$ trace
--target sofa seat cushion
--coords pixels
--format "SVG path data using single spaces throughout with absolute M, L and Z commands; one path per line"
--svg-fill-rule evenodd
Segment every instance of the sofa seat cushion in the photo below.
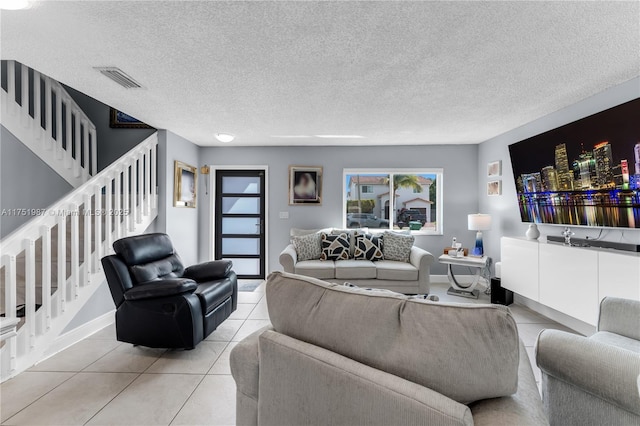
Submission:
M 233 284 L 230 278 L 225 278 L 221 279 L 199 283 L 197 288 L 194 293 L 197 295 L 200 301 L 203 312 L 207 314 L 217 307 L 228 298 L 232 296 L 234 288 Z
M 608 345 L 614 346 L 619 348 L 624 349 L 640 354 L 640 341 L 623 336 L 614 333 L 603 331 L 599 331 L 590 337 L 589 339 L 595 341 Z
M 383 260 L 383 261 L 374 262 L 377 270 L 377 279 L 383 280 L 406 281 L 413 281 L 418 280 L 418 268 L 409 263 L 396 261 Z
M 377 277 L 376 267 L 374 262 L 367 260 L 346 260 L 335 263 L 335 279 L 371 279 Z
M 320 279 L 333 279 L 335 276 L 335 261 L 308 260 L 306 261 L 300 261 L 295 264 L 295 273 L 301 275 L 314 277 Z M 346 262 L 347 261 L 342 261 L 339 263 Z
M 325 282 L 313 278 L 279 272 L 270 274 L 266 287 L 266 294 L 270 319 L 276 331 L 329 350 L 359 362 L 429 388 L 463 404 L 483 399 L 513 395 L 517 391 L 519 358 L 520 352 L 517 326 L 508 308 L 503 305 L 446 303 L 412 299 L 408 296 L 370 291 Z M 356 261 L 336 261 L 336 267 L 344 263 Z

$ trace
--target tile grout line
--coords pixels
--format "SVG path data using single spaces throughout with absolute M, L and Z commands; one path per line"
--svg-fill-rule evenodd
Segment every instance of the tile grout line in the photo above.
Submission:
M 86 425 L 103 410 L 108 405 L 123 392 L 142 375 L 142 373 L 138 373 L 138 375 L 128 384 L 119 392 L 115 395 L 91 416 L 83 425 Z M 124 374 L 122 373 L 115 373 L 118 374 Z
M 65 383 L 80 373 L 79 371 L 77 372 L 62 372 L 65 373 L 74 373 L 70 377 L 60 383 L 39 397 L 32 401 L 24 407 L 2 422 L 3 425 L 17 415 L 41 399 L 45 396 Z M 48 371 L 42 372 L 30 372 L 33 373 L 52 373 Z
M 225 346 L 220 353 L 220 354 L 216 359 L 211 366 L 203 376 L 194 389 L 185 400 L 181 406 L 171 420 L 168 425 L 172 424 L 190 399 L 207 376 L 216 363 L 220 358 L 224 352 L 229 346 L 233 341 L 233 339 L 237 334 L 248 319 L 248 318 L 256 308 L 259 302 L 254 304 L 254 308 L 248 313 L 247 318 L 240 320 L 243 322 L 238 329 L 231 337 L 229 341 L 225 342 Z
M 92 415 L 84 424 L 85 425 L 87 424 L 103 410 L 108 405 L 114 400 L 123 392 L 127 389 L 139 378 L 163 355 L 168 351 L 166 350 L 157 357 L 155 361 L 148 366 L 141 372 L 139 372 L 137 376 L 119 392 L 112 398 L 103 406 Z M 129 344 L 124 342 L 123 342 L 123 344 Z M 134 347 L 138 345 L 132 345 Z
M 97 359 L 93 362 L 88 365 L 78 372 L 83 372 L 92 365 L 99 361 L 124 344 L 124 342 L 119 342 L 117 339 L 116 338 L 116 342 L 118 342 L 120 343 L 119 344 L 109 351 L 108 351 L 103 355 Z
M 4 424 L 23 411 L 38 401 L 51 392 L 59 387 L 79 374 L 84 371 L 84 369 L 77 371 L 31 371 L 31 373 L 73 373 L 70 377 L 60 383 L 39 397 L 32 401 L 13 415 L 5 420 L 3 423 Z M 85 369 L 92 365 L 100 359 L 113 351 L 121 345 L 116 345 L 114 348 L 108 351 L 103 355 L 99 358 L 85 367 Z M 88 340 L 84 339 L 82 340 Z
M 220 358 L 224 352 L 229 346 L 233 339 L 237 334 L 246 322 L 253 311 L 257 306 L 258 303 L 255 303 L 253 309 L 248 313 L 247 318 L 241 319 L 242 323 L 238 329 L 231 337 L 229 341 L 221 343 L 225 343 L 225 345 L 218 356 L 214 361 L 211 366 L 203 375 L 201 379 L 188 396 L 172 418 L 168 425 L 168 426 L 172 424 L 185 406 L 189 400 L 194 394 L 198 388 L 209 374 L 209 373 L 215 364 Z M 155 363 L 154 361 L 145 371 L 145 372 Z M 209 341 L 214 343 L 217 341 Z M 160 372 L 155 374 L 161 374 Z
M 207 376 L 209 371 L 212 369 L 215 364 L 220 358 L 230 343 L 230 340 L 225 346 L 220 353 L 220 355 L 216 359 L 211 366 L 203 376 L 202 378 L 194 388 L 192 392 L 188 396 L 183 403 L 176 412 L 168 424 L 170 426 L 175 420 L 190 399 Z

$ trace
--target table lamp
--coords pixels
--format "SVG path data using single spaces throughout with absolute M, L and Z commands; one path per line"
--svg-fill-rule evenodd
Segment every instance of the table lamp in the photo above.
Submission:
M 482 231 L 491 229 L 491 216 L 487 214 L 468 214 L 468 229 L 473 231 L 477 231 L 476 237 L 475 246 L 472 251 L 471 255 L 481 257 L 485 254 L 484 253 L 482 235 Z

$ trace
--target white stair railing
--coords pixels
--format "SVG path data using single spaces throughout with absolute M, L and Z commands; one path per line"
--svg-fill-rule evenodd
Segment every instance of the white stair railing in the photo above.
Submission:
M 78 187 L 97 172 L 97 146 L 96 127 L 60 83 L 53 79 L 14 61 L 6 61 L 6 72 L 7 88 L 0 91 L 1 117 L 2 125 L 74 187 Z
M 112 253 L 112 244 L 116 239 L 141 233 L 150 225 L 157 215 L 157 132 L 81 186 L 47 209 L 29 212 L 36 216 L 0 242 L 0 284 L 3 288 L 2 300 L 5 316 L 10 319 L 18 318 L 17 305 L 24 304 L 24 313 L 16 336 L 10 337 L 2 342 L 0 380 L 5 380 L 25 370 L 48 355 L 48 350 L 71 320 L 104 280 L 100 259 L 106 254 Z

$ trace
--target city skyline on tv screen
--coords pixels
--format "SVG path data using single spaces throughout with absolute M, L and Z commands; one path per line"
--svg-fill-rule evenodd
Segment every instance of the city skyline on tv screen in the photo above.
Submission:
M 525 222 L 604 227 L 640 228 L 640 102 L 639 98 L 511 145 L 509 147 L 521 218 Z

